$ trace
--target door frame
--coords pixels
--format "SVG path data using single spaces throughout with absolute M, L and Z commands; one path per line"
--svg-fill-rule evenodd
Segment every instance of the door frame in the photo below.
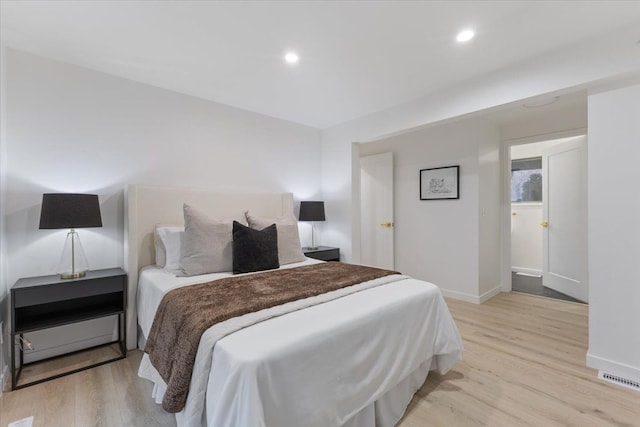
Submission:
M 504 293 L 512 291 L 511 268 L 511 189 L 511 157 L 510 150 L 512 146 L 520 145 L 583 135 L 588 135 L 587 128 L 583 127 L 569 130 L 530 136 L 521 138 L 502 141 L 500 148 L 500 154 L 502 175 L 501 190 L 502 197 L 500 213 L 501 245 L 501 254 L 500 258 L 501 268 L 500 274 L 501 278 L 501 289 Z

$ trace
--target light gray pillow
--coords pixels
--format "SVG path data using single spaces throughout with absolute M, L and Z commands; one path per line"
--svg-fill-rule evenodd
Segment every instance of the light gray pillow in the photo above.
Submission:
M 181 268 L 185 276 L 191 276 L 209 273 L 222 272 L 231 272 L 233 267 L 233 257 L 232 246 L 233 242 L 232 229 L 234 220 L 244 225 L 248 224 L 242 213 L 233 218 L 216 220 L 210 218 L 204 213 L 184 203 L 183 208 L 185 224 L 185 230 L 182 249 Z
M 249 227 L 256 229 L 261 230 L 275 223 L 277 230 L 279 264 L 281 265 L 303 261 L 307 258 L 303 254 L 298 231 L 298 223 L 293 213 L 284 215 L 278 218 L 273 219 L 263 218 L 254 216 L 247 212 L 246 216 Z

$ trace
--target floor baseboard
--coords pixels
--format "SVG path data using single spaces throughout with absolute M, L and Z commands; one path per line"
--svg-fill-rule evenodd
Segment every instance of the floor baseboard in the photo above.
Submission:
M 543 276 L 541 274 L 537 274 L 521 272 L 515 272 L 516 275 L 531 277 L 540 278 Z

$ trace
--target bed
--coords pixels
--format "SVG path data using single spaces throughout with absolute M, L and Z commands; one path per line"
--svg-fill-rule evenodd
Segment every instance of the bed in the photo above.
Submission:
M 438 288 L 430 283 L 395 274 L 300 301 L 295 301 L 223 322 L 207 330 L 200 341 L 185 406 L 176 416 L 178 426 L 338 426 L 355 427 L 394 426 L 402 416 L 414 393 L 421 387 L 431 369 L 445 373 L 462 357 L 462 342 Z M 153 235 L 156 224 L 181 224 L 183 219 L 182 206 L 185 202 L 206 210 L 213 216 L 224 217 L 248 210 L 264 217 L 276 218 L 293 210 L 292 194 L 224 194 L 205 191 L 136 186 L 129 185 L 126 194 L 126 265 L 129 275 L 129 319 L 138 319 L 128 324 L 129 347 L 143 346 L 162 298 L 168 291 L 228 277 L 230 273 L 216 273 L 182 278 L 155 265 Z M 145 354 L 138 373 L 153 382 L 155 402 L 162 401 L 166 385 Z M 304 269 L 320 261 L 307 259 L 300 262 L 283 265 L 280 269 Z

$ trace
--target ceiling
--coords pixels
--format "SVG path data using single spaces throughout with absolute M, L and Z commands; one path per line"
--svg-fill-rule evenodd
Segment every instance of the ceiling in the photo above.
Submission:
M 321 129 L 416 99 L 436 90 L 453 86 L 549 52 L 567 47 L 640 22 L 640 1 L 375 1 L 268 1 L 246 2 L 168 1 L 4 1 L 0 2 L 2 41 L 7 46 L 175 91 Z M 465 45 L 455 42 L 457 32 L 468 27 L 475 29 L 476 37 Z M 283 56 L 287 50 L 296 50 L 301 60 L 293 66 L 284 63 Z

